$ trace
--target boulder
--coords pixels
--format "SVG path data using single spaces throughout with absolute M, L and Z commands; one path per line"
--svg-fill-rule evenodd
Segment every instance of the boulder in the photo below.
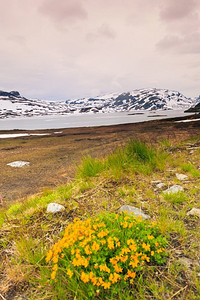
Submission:
M 190 215 L 196 216 L 200 218 L 200 209 L 196 208 L 193 208 L 187 213 L 188 217 Z
M 164 183 L 160 183 L 155 186 L 160 189 L 161 188 L 165 186 L 165 184 Z
M 47 209 L 47 213 L 55 213 L 60 212 L 65 210 L 65 207 L 59 204 L 55 203 L 50 203 L 49 205 L 48 203 Z
M 146 214 L 140 209 L 137 208 L 133 206 L 128 205 L 124 205 L 120 207 L 119 210 L 120 212 L 124 212 L 123 211 L 128 213 L 129 215 L 133 213 L 136 216 L 140 216 L 143 218 L 141 219 L 146 219 L 150 218 L 150 216 Z
M 176 173 L 176 176 L 178 180 L 183 181 L 188 179 L 188 176 L 184 174 L 180 174 Z
M 164 194 L 175 193 L 182 191 L 183 191 L 183 187 L 179 185 L 174 185 L 172 186 L 163 192 Z

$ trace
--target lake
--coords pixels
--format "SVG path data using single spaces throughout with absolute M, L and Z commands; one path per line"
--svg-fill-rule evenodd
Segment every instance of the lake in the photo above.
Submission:
M 187 116 L 192 114 L 190 113 L 186 113 L 182 110 L 168 110 L 162 111 L 136 111 L 124 112 L 102 113 L 93 113 L 61 115 L 32 117 L 22 118 L 16 117 L 18 118 L 0 119 L 0 130 L 12 130 L 16 129 L 27 130 L 52 129 L 64 128 L 85 127 L 101 126 L 108 125 L 112 125 L 141 122 L 153 120 Z

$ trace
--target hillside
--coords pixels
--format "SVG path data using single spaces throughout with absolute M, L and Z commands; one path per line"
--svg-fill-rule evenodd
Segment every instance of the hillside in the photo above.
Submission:
M 196 102 L 197 104 L 196 105 L 191 107 L 187 110 L 185 111 L 188 112 L 200 112 L 200 96 L 196 98 Z
M 118 300 L 179 299 L 198 300 L 200 296 L 199 275 L 200 270 L 199 259 L 199 180 L 200 176 L 199 153 L 200 139 L 196 137 L 177 144 L 161 139 L 157 145 L 147 144 L 140 141 L 132 141 L 101 158 L 84 157 L 76 172 L 76 176 L 67 183 L 53 190 L 49 189 L 38 195 L 33 196 L 24 201 L 19 201 L 6 209 L 2 208 L 0 212 L 0 294 L 2 299 L 16 300 L 25 299 L 52 299 L 103 300 L 114 299 Z M 149 219 L 145 220 L 139 218 L 133 219 L 125 214 L 118 214 L 118 209 L 124 205 L 130 205 L 142 210 Z M 62 211 L 55 213 L 47 213 L 47 205 L 52 202 L 64 205 Z M 69 240 L 63 240 L 67 233 L 66 228 L 74 229 Z M 79 248 L 66 248 L 74 241 L 78 241 Z M 91 230 L 90 223 L 97 216 L 98 221 Z M 90 238 L 94 238 L 95 229 L 98 237 L 91 242 Z M 116 237 L 123 233 L 120 240 Z M 54 253 L 53 262 L 49 261 Z M 109 238 L 102 239 L 109 233 Z M 172 187 L 177 188 L 172 193 Z M 102 219 L 107 221 L 106 226 Z M 118 223 L 118 218 L 123 221 Z
M 38 100 L 32 100 L 21 96 L 19 92 L 6 92 L 0 91 L 0 118 L 21 117 L 43 116 L 48 115 L 62 114 L 69 113 L 69 111 L 68 107 L 65 103 L 59 102 L 54 102 Z
M 171 109 L 176 110 L 189 108 L 194 102 L 192 99 L 186 97 L 180 93 L 176 91 L 172 91 L 165 89 L 148 88 L 150 89 L 144 89 L 134 90 L 130 92 L 118 93 L 114 93 L 106 95 L 99 96 L 94 98 L 86 98 L 75 100 L 69 100 L 65 102 L 72 108 L 75 107 L 81 112 L 96 112 L 103 111 L 101 112 L 120 111 L 143 110 L 167 110 Z
M 142 89 L 129 92 L 119 93 L 114 93 L 107 95 L 98 96 L 94 98 L 70 99 L 65 102 L 37 100 L 28 99 L 20 95 L 20 93 L 16 91 L 6 92 L 0 90 L 0 118 L 26 117 L 54 115 L 63 115 L 71 113 L 95 113 L 100 112 L 104 113 L 125 111 L 146 110 L 183 110 L 187 109 L 196 103 L 195 101 L 187 97 L 176 91 L 172 91 L 165 89 L 158 89 L 153 88 L 149 89 Z

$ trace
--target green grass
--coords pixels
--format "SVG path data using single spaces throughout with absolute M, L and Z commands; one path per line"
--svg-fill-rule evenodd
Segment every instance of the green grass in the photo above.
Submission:
M 200 170 L 198 170 L 196 166 L 191 163 L 186 163 L 182 165 L 181 168 L 182 171 L 190 173 L 194 178 L 199 178 L 200 176 Z
M 164 199 L 169 202 L 173 204 L 181 204 L 179 203 L 187 202 L 187 200 L 188 200 L 186 195 L 185 192 L 181 191 L 177 192 L 173 193 L 174 192 L 169 193 L 165 193 L 164 195 Z
M 78 169 L 78 177 L 84 178 L 93 177 L 105 172 L 109 172 L 113 175 L 118 179 L 125 173 L 142 173 L 147 175 L 151 174 L 154 169 L 162 169 L 165 162 L 165 157 L 161 151 L 158 151 L 154 148 L 140 141 L 130 141 L 125 147 L 121 147 L 113 152 L 115 153 L 108 155 L 105 159 L 93 158 L 90 156 L 84 157 L 82 163 Z

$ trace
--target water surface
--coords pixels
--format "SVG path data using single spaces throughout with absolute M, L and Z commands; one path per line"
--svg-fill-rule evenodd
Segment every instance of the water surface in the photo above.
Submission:
M 18 129 L 27 130 L 48 129 L 65 128 L 84 127 L 88 127 L 109 125 L 113 125 L 131 123 L 135 123 L 152 120 L 158 119 L 162 119 L 178 117 L 186 116 L 189 115 L 182 110 L 169 110 L 161 111 L 140 111 L 124 112 L 102 113 L 98 113 L 96 114 L 92 113 L 61 115 L 50 116 L 30 117 L 22 118 L 16 117 L 18 118 L 0 119 L 0 130 L 11 130 Z

